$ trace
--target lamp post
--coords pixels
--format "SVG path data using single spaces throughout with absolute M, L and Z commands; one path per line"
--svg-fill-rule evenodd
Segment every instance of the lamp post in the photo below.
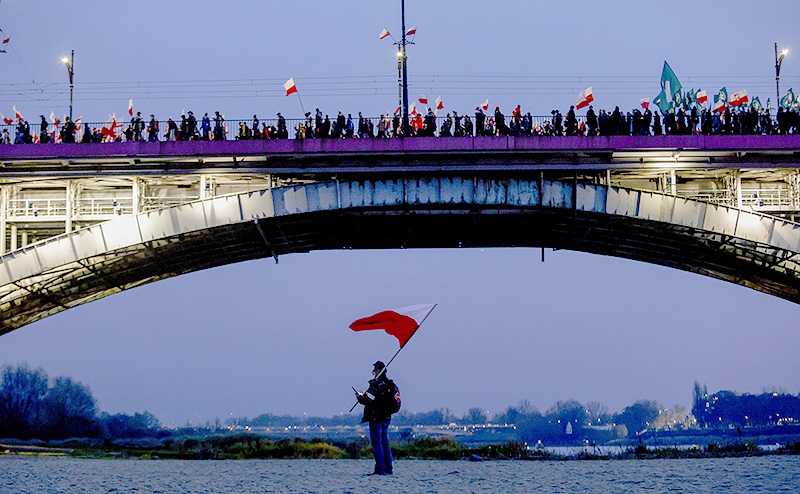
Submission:
M 408 102 L 407 58 L 406 47 L 408 43 L 406 38 L 405 15 L 405 7 L 404 9 L 405 0 L 401 0 L 401 25 L 402 33 L 400 42 L 398 42 L 398 50 L 397 54 L 398 60 L 399 84 L 399 97 L 400 101 L 403 135 L 407 135 L 407 131 L 409 127 Z
M 782 62 L 787 54 L 789 50 L 783 49 L 779 56 L 777 44 L 776 42 L 774 46 L 775 50 L 775 55 L 776 89 L 776 102 L 779 106 L 780 102 L 780 96 L 779 83 L 780 71 Z
M 68 72 L 70 87 L 69 85 L 70 92 L 69 115 L 71 121 L 73 117 L 73 93 L 74 85 L 73 81 L 74 69 L 74 49 L 71 52 L 71 58 L 64 57 L 60 60 L 65 64 Z

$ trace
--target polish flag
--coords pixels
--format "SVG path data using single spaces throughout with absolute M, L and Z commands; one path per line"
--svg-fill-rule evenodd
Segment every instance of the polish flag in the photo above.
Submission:
M 418 98 L 419 102 L 424 105 L 427 105 L 428 103 L 428 99 L 427 95 L 423 94 L 420 94 Z
M 406 31 L 406 36 L 408 36 L 415 35 L 417 31 L 417 26 L 414 26 Z
M 436 306 L 436 304 L 422 304 L 390 310 L 380 312 L 372 316 L 359 319 L 354 322 L 349 326 L 353 331 L 376 330 L 383 330 L 388 334 L 396 337 L 402 349 L 409 340 Z
M 408 109 L 409 115 L 416 115 L 417 113 L 416 107 L 416 103 L 412 103 Z
M 54 125 L 56 127 L 60 127 L 61 121 L 61 120 L 56 117 L 53 111 L 51 111 L 51 113 L 49 117 L 51 121 Z
M 650 103 L 650 99 L 648 98 L 642 98 L 644 99 L 640 99 L 640 104 L 643 109 L 647 109 L 648 108 Z
M 704 103 L 708 101 L 708 97 L 706 92 L 705 90 L 701 90 L 696 93 L 696 99 L 697 103 Z
M 401 112 L 402 106 L 398 106 L 394 113 L 394 115 L 398 115 Z
M 74 123 L 76 127 L 76 129 L 78 132 L 81 128 L 82 116 L 79 116 L 78 118 L 74 120 Z
M 729 104 L 732 106 L 739 106 L 744 103 L 747 103 L 749 100 L 746 89 L 732 94 Z
M 386 37 L 390 36 L 390 35 L 389 31 L 385 28 L 380 32 L 379 37 L 380 39 L 384 39 Z
M 481 108 L 485 111 L 488 111 L 489 107 L 489 99 L 488 98 L 481 104 Z
M 19 120 L 20 119 L 24 119 L 21 113 L 17 110 L 15 105 L 14 104 L 13 109 L 15 116 L 14 118 Z
M 435 99 L 436 106 L 436 110 L 440 110 L 444 109 L 444 107 L 441 96 L 440 96 Z
M 133 107 L 133 102 L 132 97 L 129 101 L 128 110 L 129 115 L 132 116 L 133 116 L 133 111 L 134 105 Z
M 712 112 L 724 112 L 727 107 L 726 106 L 724 101 L 720 100 L 717 100 L 712 106 Z
M 2 44 L 8 44 L 10 40 L 10 36 L 3 37 Z
M 297 93 L 297 89 L 293 78 L 291 78 L 282 86 L 285 88 L 286 92 L 286 96 L 287 96 L 293 93 Z
M 579 93 L 579 96 L 575 103 L 576 109 L 580 109 L 588 106 L 594 99 L 591 85 L 585 90 Z
M 5 124 L 9 125 L 13 123 L 13 120 L 5 117 L 1 112 L 0 115 L 0 116 Z

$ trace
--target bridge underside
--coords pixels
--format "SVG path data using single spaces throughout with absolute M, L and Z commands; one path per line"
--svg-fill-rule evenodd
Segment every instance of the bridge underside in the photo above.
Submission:
M 263 218 L 189 232 L 114 249 L 52 268 L 13 283 L 16 296 L 5 295 L 0 301 L 3 314 L 0 329 L 2 334 L 61 311 L 139 285 L 212 267 L 248 260 L 319 250 L 364 249 L 506 247 L 538 247 L 579 251 L 636 260 L 693 272 L 745 286 L 800 304 L 800 283 L 797 272 L 785 265 L 795 256 L 795 252 L 762 246 L 730 235 L 668 223 L 567 208 L 495 206 L 468 204 L 436 204 L 420 205 L 402 204 L 397 206 L 346 208 Z

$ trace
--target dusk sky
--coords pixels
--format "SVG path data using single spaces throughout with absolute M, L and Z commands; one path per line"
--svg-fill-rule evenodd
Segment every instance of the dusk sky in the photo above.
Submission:
M 749 289 L 689 273 L 626 260 L 565 251 L 530 249 L 311 252 L 226 266 L 150 284 L 61 313 L 0 337 L 0 364 L 42 367 L 51 377 L 66 375 L 89 386 L 103 412 L 152 412 L 167 426 L 266 413 L 331 416 L 347 412 L 354 401 L 350 386 L 364 387 L 375 359 L 387 360 L 397 349 L 397 340 L 381 332 L 351 332 L 351 321 L 387 309 L 422 303 L 440 304 L 388 370 L 402 389 L 404 408 L 413 412 L 448 407 L 458 415 L 477 405 L 494 414 L 526 398 L 543 413 L 558 400 L 599 401 L 615 412 L 641 398 L 690 407 L 693 381 L 705 383 L 709 389 L 759 393 L 765 388 L 800 393 L 800 306 Z M 227 119 L 302 115 L 297 96 L 284 97 L 282 83 L 294 76 L 305 109 L 376 116 L 397 106 L 397 65 L 391 40 L 377 37 L 383 27 L 400 37 L 400 1 L 179 1 L 130 3 L 98 1 L 36 3 L 6 0 L 0 2 L 0 29 L 11 38 L 7 54 L 0 54 L 0 111 L 9 117 L 13 105 L 34 123 L 39 114 L 68 113 L 68 78 L 60 58 L 75 49 L 75 116 L 94 123 L 126 114 L 129 98 L 142 114 L 179 118 L 182 110 L 226 114 Z M 774 43 L 790 50 L 782 66 L 781 91 L 800 88 L 800 41 L 793 15 L 797 3 L 730 1 L 654 2 L 406 0 L 406 24 L 419 30 L 409 51 L 410 98 L 442 96 L 446 111 L 469 113 L 487 98 L 509 115 L 517 103 L 535 116 L 570 107 L 581 90 L 593 85 L 596 109 L 637 108 L 640 98 L 657 96 L 662 65 L 667 60 L 686 89 L 746 91 L 775 104 Z

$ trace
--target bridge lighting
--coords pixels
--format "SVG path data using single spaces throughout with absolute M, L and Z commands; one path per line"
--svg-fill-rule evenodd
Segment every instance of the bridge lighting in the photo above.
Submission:
M 782 63 L 785 57 L 788 53 L 788 49 L 783 49 L 779 55 L 778 50 L 777 43 L 774 44 L 775 54 L 775 62 L 776 84 L 776 93 L 777 101 L 780 102 L 780 92 L 779 85 L 780 71 Z
M 70 93 L 69 116 L 71 121 L 73 117 L 73 93 L 74 85 L 73 81 L 74 71 L 74 49 L 71 52 L 71 58 L 63 57 L 62 56 L 61 61 L 66 67 L 68 72 L 70 87 Z

